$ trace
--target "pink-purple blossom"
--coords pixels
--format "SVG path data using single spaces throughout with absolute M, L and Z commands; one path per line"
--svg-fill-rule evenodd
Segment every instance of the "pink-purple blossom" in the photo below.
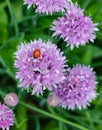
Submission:
M 0 102 L 0 128 L 3 130 L 9 130 L 9 127 L 12 126 L 13 126 L 14 122 L 14 115 L 12 110 L 4 104 L 1 104 Z
M 95 36 L 96 38 L 95 31 L 98 31 L 97 24 L 93 23 L 93 22 L 89 16 L 84 16 L 83 10 L 78 7 L 78 4 L 75 4 L 75 5 L 71 3 L 70 6 L 69 4 L 67 9 L 66 7 L 66 11 L 65 16 L 60 17 L 56 20 L 53 21 L 53 26 L 52 24 L 51 30 L 54 31 L 53 36 L 54 37 L 59 36 L 67 42 L 67 46 L 68 44 L 72 50 L 74 46 L 78 47 L 80 45 L 84 45 L 89 42 L 89 41 L 94 42 Z
M 48 105 L 53 106 L 51 107 L 56 107 L 59 103 L 59 97 L 53 94 L 52 94 L 48 96 L 47 101 Z
M 25 89 L 29 90 L 29 88 L 33 88 L 32 93 L 32 94 L 36 93 L 38 95 L 43 93 L 43 89 L 47 89 L 50 90 L 54 87 L 56 87 L 56 83 L 57 84 L 63 81 L 65 77 L 64 75 L 66 59 L 62 52 L 58 49 L 56 45 L 55 45 L 49 41 L 45 42 L 40 39 L 39 40 L 35 40 L 30 42 L 26 44 L 21 44 L 18 48 L 17 52 L 15 54 L 16 59 L 15 62 L 15 67 L 18 68 L 18 72 L 16 74 L 16 78 L 19 79 L 20 83 L 22 88 L 27 88 Z
M 73 110 L 76 108 L 81 109 L 87 107 L 85 106 L 89 106 L 91 101 L 97 97 L 96 86 L 97 82 L 96 81 L 95 73 L 92 68 L 88 67 L 90 66 L 85 66 L 77 65 L 71 69 L 70 70 L 66 75 L 66 79 L 65 79 L 62 84 L 61 82 L 59 85 L 60 86 L 56 88 L 54 92 L 55 95 L 59 97 L 59 106 L 62 106 L 60 107 L 65 108 Z
M 5 96 L 4 101 L 4 103 L 8 106 L 10 106 L 15 107 L 18 103 L 19 100 L 17 94 L 15 93 L 9 93 Z
M 38 6 L 36 8 L 36 12 L 42 13 L 51 14 L 55 12 L 62 11 L 64 11 L 65 5 L 66 7 L 67 1 L 65 0 L 24 0 L 24 4 L 28 4 L 28 8 L 29 8 L 33 5 L 34 5 Z

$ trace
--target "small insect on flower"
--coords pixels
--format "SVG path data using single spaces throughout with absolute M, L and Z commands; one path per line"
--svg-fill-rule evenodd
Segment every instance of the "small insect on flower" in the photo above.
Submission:
M 41 51 L 38 49 L 34 50 L 34 51 L 32 55 L 34 58 L 39 58 L 41 55 Z
M 33 87 L 32 94 L 38 94 L 36 95 L 43 94 L 43 91 L 46 87 L 46 89 L 51 90 L 55 86 L 64 80 L 65 78 L 64 74 L 66 65 L 66 58 L 63 54 L 57 47 L 56 45 L 52 44 L 53 43 L 49 41 L 45 42 L 40 39 L 39 40 L 35 40 L 30 42 L 31 43 L 25 44 L 21 44 L 18 48 L 17 52 L 15 53 L 15 57 L 16 59 L 14 64 L 17 69 L 18 67 L 18 70 L 16 74 L 16 78 L 20 80 L 20 85 L 21 83 L 22 88 L 27 88 L 28 90 L 31 86 L 32 89 Z

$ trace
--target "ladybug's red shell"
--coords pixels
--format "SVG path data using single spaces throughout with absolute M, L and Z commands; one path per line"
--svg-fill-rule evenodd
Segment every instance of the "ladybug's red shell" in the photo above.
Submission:
M 39 58 L 41 54 L 41 51 L 38 49 L 34 50 L 34 51 L 32 55 L 34 58 Z

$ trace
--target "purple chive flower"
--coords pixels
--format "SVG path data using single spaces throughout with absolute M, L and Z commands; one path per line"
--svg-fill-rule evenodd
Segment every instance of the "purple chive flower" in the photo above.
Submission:
M 24 4 L 28 4 L 28 9 L 33 5 L 35 4 L 36 0 L 24 0 Z
M 18 50 L 15 54 L 16 59 L 15 63 L 15 67 L 18 68 L 18 72 L 17 73 L 16 78 L 19 79 L 21 84 L 23 88 L 27 88 L 29 90 L 30 85 L 31 85 L 33 89 L 32 94 L 36 93 L 37 95 L 42 94 L 43 90 L 47 88 L 49 90 L 50 90 L 59 83 L 63 81 L 65 77 L 64 74 L 64 70 L 66 59 L 63 55 L 62 57 L 63 53 L 58 49 L 57 50 L 57 46 L 51 43 L 50 41 L 44 42 L 40 39 L 38 41 L 34 40 L 27 44 L 21 44 L 18 49 Z
M 58 36 L 59 36 L 67 42 L 67 45 L 71 45 L 70 46 L 72 50 L 74 46 L 78 47 L 80 45 L 84 45 L 89 42 L 89 41 L 94 42 L 95 36 L 96 38 L 95 31 L 98 31 L 97 24 L 94 24 L 89 16 L 84 16 L 83 11 L 83 10 L 78 7 L 77 2 L 74 6 L 74 4 L 70 4 L 66 10 L 66 12 L 65 16 L 61 17 L 60 17 L 56 20 L 53 21 L 53 26 L 52 24 L 51 30 L 54 31 L 53 36 L 53 37 Z
M 85 66 L 77 65 L 71 69 L 69 73 L 66 74 L 66 78 L 63 82 L 63 83 L 60 84 L 58 88 L 56 88 L 54 92 L 60 99 L 59 104 L 62 108 L 66 108 L 74 110 L 76 108 L 81 109 L 87 107 L 85 106 L 89 106 L 91 101 L 96 98 L 97 94 L 96 90 L 96 86 L 97 82 L 96 81 L 95 72 L 93 72 L 92 68 L 88 67 L 90 66 Z
M 29 8 L 33 5 L 36 5 L 37 6 L 36 11 L 37 12 L 42 13 L 51 14 L 55 12 L 62 11 L 64 11 L 64 9 L 67 3 L 68 3 L 67 0 L 24 0 L 24 4 L 28 4 L 28 8 Z
M 12 126 L 13 126 L 14 122 L 14 116 L 13 112 L 10 108 L 5 105 L 0 103 L 0 127 L 2 130 L 6 130 L 4 129 L 9 130 L 9 127 Z

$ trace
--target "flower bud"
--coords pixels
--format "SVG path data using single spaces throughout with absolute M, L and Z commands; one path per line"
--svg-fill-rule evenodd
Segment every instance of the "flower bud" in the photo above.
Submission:
M 55 107 L 59 104 L 59 100 L 58 96 L 54 95 L 51 95 L 47 98 L 47 102 L 50 106 Z
M 14 93 L 8 93 L 5 97 L 4 99 L 4 103 L 9 106 L 13 106 L 13 107 L 17 105 L 18 103 L 18 96 Z

